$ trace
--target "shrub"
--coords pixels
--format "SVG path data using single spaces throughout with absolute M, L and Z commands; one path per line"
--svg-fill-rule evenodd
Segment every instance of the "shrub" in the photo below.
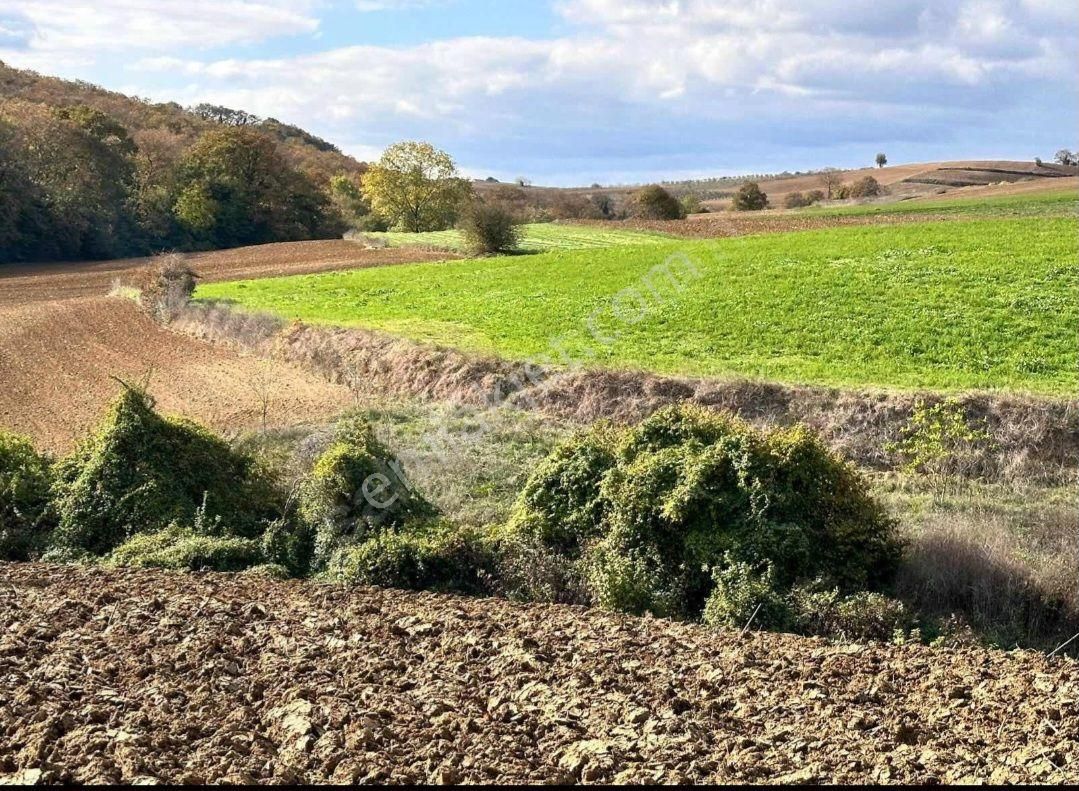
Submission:
M 162 531 L 135 535 L 116 548 L 108 557 L 109 565 L 195 571 L 206 570 L 229 572 L 241 571 L 262 563 L 263 557 L 257 540 L 223 536 L 212 536 L 201 534 L 193 529 L 174 526 Z
M 733 208 L 738 211 L 751 211 L 762 210 L 768 207 L 769 204 L 767 195 L 762 191 L 756 182 L 748 182 L 738 190 L 733 199 Z
M 538 466 L 526 482 L 518 497 L 509 525 L 510 531 L 535 541 L 560 554 L 578 558 L 585 546 L 600 535 L 606 503 L 600 492 L 600 486 L 605 476 L 615 465 L 620 432 L 607 424 L 601 423 L 561 443 Z
M 724 567 L 717 569 L 714 575 L 715 586 L 705 605 L 703 619 L 706 624 L 715 627 L 742 629 L 748 626 L 766 629 L 779 630 L 787 627 L 790 617 L 788 605 L 782 595 L 777 592 L 774 569 L 769 563 L 758 569 L 747 562 L 729 561 Z
M 216 524 L 223 533 L 250 538 L 259 534 L 265 522 L 275 517 L 280 507 L 278 495 L 250 457 L 234 452 L 224 441 L 191 421 L 162 417 L 154 411 L 152 399 L 143 391 L 125 386 L 99 430 L 57 466 L 55 487 L 58 524 L 54 537 L 59 544 L 103 555 L 138 533 L 159 531 L 175 523 L 191 524 L 199 513 L 202 522 Z
M 180 255 L 171 254 L 159 257 L 153 266 L 144 274 L 141 285 L 142 303 L 158 321 L 168 322 L 174 319 L 189 302 L 195 291 L 199 277 Z
M 863 480 L 803 426 L 764 434 L 729 416 L 685 404 L 661 410 L 617 439 L 617 448 L 581 443 L 582 453 L 563 447 L 528 480 L 510 526 L 558 551 L 575 552 L 584 543 L 591 592 L 599 603 L 619 609 L 697 617 L 714 585 L 713 570 L 741 562 L 756 568 L 769 563 L 780 590 L 800 580 L 823 577 L 846 592 L 887 580 L 895 570 L 901 549 L 893 522 L 868 494 Z
M 883 191 L 881 186 L 877 180 L 870 176 L 866 176 L 850 184 L 844 185 L 838 190 L 837 197 L 841 199 L 852 199 L 879 196 Z
M 485 535 L 477 531 L 446 524 L 423 529 L 398 532 L 386 531 L 364 541 L 339 549 L 329 561 L 327 576 L 336 581 L 356 584 L 419 590 L 432 590 L 470 594 L 486 594 L 492 592 L 498 564 L 494 546 Z
M 902 429 L 899 441 L 887 445 L 886 450 L 895 453 L 902 460 L 904 472 L 927 475 L 942 487 L 950 473 L 966 477 L 971 476 L 979 464 L 985 449 L 993 440 L 986 427 L 971 425 L 960 402 L 954 399 L 949 399 L 930 405 L 923 399 L 918 399 L 913 406 L 910 418 Z
M 785 197 L 784 206 L 789 209 L 807 207 L 820 202 L 825 198 L 824 192 L 820 190 L 812 190 L 805 193 L 799 192 L 794 192 L 790 193 Z
M 651 185 L 643 188 L 634 194 L 631 201 L 633 207 L 632 212 L 636 217 L 653 220 L 675 220 L 684 218 L 684 211 L 680 202 L 665 189 L 658 185 Z
M 903 603 L 878 593 L 862 591 L 843 597 L 836 588 L 829 589 L 818 585 L 798 585 L 791 593 L 789 609 L 792 629 L 800 634 L 821 636 L 845 640 L 890 641 L 908 632 L 913 625 L 913 619 Z
M 502 253 L 515 250 L 519 242 L 519 232 L 515 218 L 510 212 L 500 206 L 477 203 L 463 216 L 461 227 L 466 245 L 470 252 L 477 255 Z
M 26 560 L 42 549 L 50 527 L 50 488 L 52 484 L 51 463 L 47 456 L 37 453 L 29 439 L 0 430 L 0 560 Z
M 690 193 L 683 196 L 681 200 L 682 210 L 684 215 L 696 214 L 702 212 L 702 204 L 700 198 L 696 194 Z
M 552 550 L 541 542 L 510 533 L 499 537 L 497 543 L 498 565 L 497 579 L 500 594 L 517 601 L 544 602 L 580 605 L 593 604 L 593 598 L 586 582 L 580 560 Z
M 361 418 L 347 418 L 338 425 L 333 443 L 318 459 L 300 491 L 299 514 L 314 534 L 313 567 L 320 570 L 340 547 L 353 543 L 361 543 L 385 530 L 397 530 L 415 521 L 421 521 L 435 515 L 435 508 L 414 490 L 400 462 L 379 442 L 369 424 Z
M 269 562 L 286 569 L 290 575 L 299 577 L 307 575 L 311 569 L 313 560 L 315 536 L 312 527 L 302 519 L 282 517 L 269 524 L 261 538 L 261 552 Z

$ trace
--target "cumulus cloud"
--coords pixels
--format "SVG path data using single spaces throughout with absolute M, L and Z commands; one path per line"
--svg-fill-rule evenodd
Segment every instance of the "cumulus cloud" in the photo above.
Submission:
M 782 148 L 943 139 L 974 129 L 985 136 L 1015 113 L 1015 125 L 1030 123 L 1031 107 L 1056 116 L 1042 121 L 1058 131 L 1074 120 L 1074 108 L 1061 112 L 1062 100 L 1046 101 L 1050 86 L 1074 105 L 1079 42 L 1079 10 L 1071 0 L 641 0 L 557 0 L 555 8 L 569 31 L 555 38 L 459 38 L 404 47 L 352 46 L 284 57 L 200 58 L 198 49 L 317 29 L 318 4 L 256 0 L 232 5 L 199 0 L 184 6 L 107 0 L 91 11 L 60 13 L 52 0 L 15 0 L 22 19 L 32 27 L 26 52 L 93 52 L 103 40 L 132 42 L 130 51 L 145 52 L 132 69 L 138 76 L 183 75 L 187 87 L 139 91 L 164 98 L 212 101 L 298 122 L 337 139 L 361 141 L 366 150 L 407 135 L 433 138 L 497 169 L 501 162 L 524 162 L 542 171 L 571 173 L 582 158 L 605 159 L 613 172 L 681 167 L 688 151 L 707 167 L 748 157 L 765 158 L 763 146 Z M 355 8 L 368 11 L 422 4 L 428 0 L 352 0 Z M 0 18 L 0 28 L 26 31 Z

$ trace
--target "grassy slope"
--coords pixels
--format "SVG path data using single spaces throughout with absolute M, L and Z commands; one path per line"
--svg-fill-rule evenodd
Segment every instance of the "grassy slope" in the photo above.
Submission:
M 813 216 L 853 216 L 905 214 L 954 215 L 971 218 L 1005 218 L 1034 216 L 1049 217 L 1073 216 L 1076 212 L 1079 199 L 1074 189 L 1061 189 L 1042 193 L 999 196 L 955 197 L 928 200 L 924 199 L 887 203 L 876 203 L 841 206 L 811 207 L 797 212 Z
M 670 238 L 659 233 L 548 223 L 521 225 L 520 248 L 524 251 L 536 251 L 590 249 L 623 245 L 660 243 Z M 454 251 L 464 251 L 463 236 L 459 230 L 453 229 L 444 231 L 417 233 L 393 232 L 364 234 L 369 237 L 385 239 L 391 246 L 429 246 Z
M 1058 394 L 1073 392 L 1077 382 L 1075 221 L 1071 219 L 1004 219 L 848 228 L 701 242 L 683 242 L 399 267 L 200 287 L 199 297 L 234 299 L 249 307 L 314 322 L 365 325 L 424 340 L 519 358 L 560 356 L 559 349 L 584 362 L 684 374 L 753 376 L 792 382 L 913 388 L 1006 388 Z M 684 293 L 631 324 L 616 320 L 611 298 L 623 288 L 640 288 L 650 269 L 677 252 L 695 260 L 701 274 Z M 588 328 L 591 315 L 602 339 L 618 336 L 612 344 L 599 343 Z

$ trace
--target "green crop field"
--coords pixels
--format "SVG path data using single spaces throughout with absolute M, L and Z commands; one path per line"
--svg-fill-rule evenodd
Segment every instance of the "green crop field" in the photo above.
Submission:
M 1073 393 L 1077 384 L 1079 307 L 1077 300 L 1076 220 L 1023 218 L 840 228 L 807 232 L 545 253 L 541 255 L 434 263 L 200 286 L 199 298 L 236 300 L 240 305 L 310 322 L 372 327 L 412 338 L 517 358 L 567 358 L 588 364 L 643 369 L 674 374 L 757 377 L 788 382 L 902 388 L 1001 388 L 1050 394 Z M 668 261 L 685 288 L 678 293 L 655 267 Z M 685 260 L 692 261 L 697 275 L 688 275 Z
M 1079 210 L 1079 196 L 1075 189 L 1061 189 L 1039 193 L 984 197 L 958 197 L 927 200 L 913 200 L 889 203 L 885 202 L 843 206 L 812 207 L 796 211 L 801 214 L 816 216 L 855 216 L 905 214 L 917 214 L 957 216 L 971 219 L 980 218 L 1041 217 L 1047 218 L 1075 216 Z
M 558 250 L 592 249 L 635 244 L 654 244 L 666 241 L 672 237 L 659 233 L 588 226 L 578 226 L 555 223 L 535 223 L 521 226 L 520 250 L 531 252 Z M 459 230 L 452 230 L 420 233 L 392 232 L 363 234 L 368 237 L 386 240 L 390 246 L 425 246 L 460 252 L 465 248 L 463 237 Z

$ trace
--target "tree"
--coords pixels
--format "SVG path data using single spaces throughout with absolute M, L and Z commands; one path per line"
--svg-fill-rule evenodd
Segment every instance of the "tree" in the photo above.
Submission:
M 822 184 L 825 188 L 827 198 L 831 200 L 842 183 L 842 178 L 839 172 L 832 170 L 822 173 L 821 178 Z
M 1073 166 L 1079 164 L 1079 154 L 1074 153 L 1067 149 L 1060 149 L 1055 156 L 1055 161 L 1059 164 L 1067 166 Z
M 455 163 L 449 155 L 424 142 L 404 141 L 389 147 L 378 162 L 363 176 L 363 191 L 374 212 L 384 217 L 396 226 L 407 232 L 418 232 L 445 229 L 451 225 L 460 208 L 471 195 L 471 185 L 459 176 Z
M 882 168 L 888 163 L 887 157 L 884 153 L 878 153 L 876 156 L 875 161 L 878 167 L 878 168 Z
M 332 235 L 334 231 L 340 232 L 340 219 L 325 196 L 307 177 L 290 167 L 267 136 L 247 126 L 225 126 L 206 132 L 184 155 L 180 163 L 174 214 L 196 242 L 204 246 L 227 247 L 276 241 L 301 240 Z
M 733 206 L 735 210 L 742 211 L 752 211 L 765 209 L 768 205 L 768 197 L 760 188 L 759 184 L 755 182 L 747 182 L 738 191 L 733 200 Z
M 651 185 L 644 188 L 635 193 L 632 199 L 633 213 L 637 217 L 654 220 L 674 220 L 681 219 L 685 216 L 682 204 L 665 189 L 658 185 Z

